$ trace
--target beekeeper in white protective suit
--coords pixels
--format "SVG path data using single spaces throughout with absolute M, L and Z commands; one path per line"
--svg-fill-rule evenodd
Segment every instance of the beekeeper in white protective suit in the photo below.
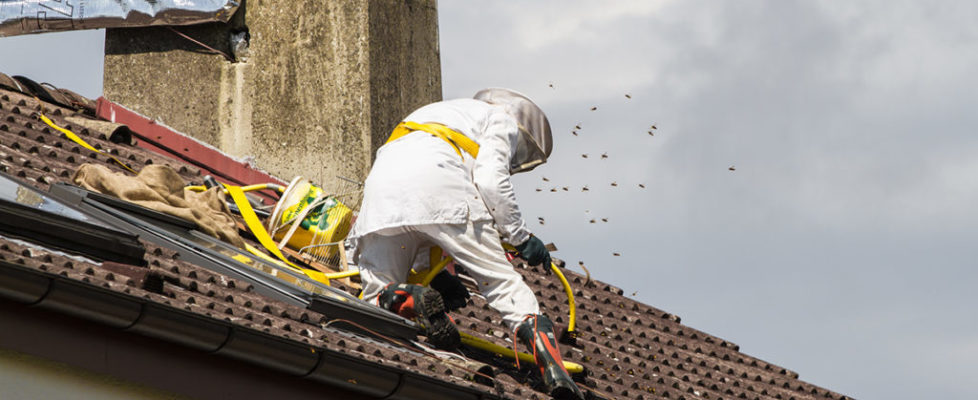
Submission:
M 550 264 L 550 257 L 541 240 L 532 235 L 521 215 L 510 179 L 511 174 L 528 171 L 546 162 L 552 150 L 550 123 L 541 109 L 522 94 L 508 89 L 484 89 L 470 99 L 448 100 L 424 106 L 408 115 L 379 150 L 364 187 L 364 197 L 359 215 L 350 236 L 358 247 L 353 259 L 360 265 L 364 299 L 418 321 L 430 341 L 439 347 L 452 348 L 458 345 L 458 332 L 446 314 L 441 298 L 435 290 L 404 284 L 416 258 L 425 258 L 429 246 L 438 246 L 465 267 L 466 273 L 480 283 L 479 289 L 492 307 L 502 314 L 503 320 L 531 347 L 543 348 L 536 353 L 552 353 L 556 346 L 550 321 L 539 314 L 539 305 L 533 293 L 507 260 L 501 242 L 511 243 L 531 265 Z M 573 399 L 579 393 L 560 362 L 560 353 L 555 353 L 537 363 L 542 367 L 549 363 L 551 370 L 542 369 L 544 381 L 555 396 L 569 393 Z

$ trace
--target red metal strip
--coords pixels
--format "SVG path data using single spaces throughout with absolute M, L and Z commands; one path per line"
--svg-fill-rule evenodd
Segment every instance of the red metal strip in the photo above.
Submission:
M 274 183 L 285 186 L 286 182 L 262 171 L 253 168 L 247 163 L 235 160 L 229 156 L 192 138 L 188 137 L 124 107 L 110 101 L 103 97 L 97 99 L 96 115 L 102 119 L 127 125 L 138 139 L 137 146 L 165 156 L 176 158 L 200 168 L 220 181 L 240 186 L 263 183 Z M 256 192 L 265 199 L 275 202 L 276 198 L 264 192 Z

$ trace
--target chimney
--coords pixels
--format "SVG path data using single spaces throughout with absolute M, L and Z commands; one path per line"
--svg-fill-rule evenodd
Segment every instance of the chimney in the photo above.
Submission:
M 191 26 L 112 29 L 106 31 L 104 97 L 240 158 L 252 157 L 256 166 L 287 180 L 299 174 L 326 185 L 337 175 L 363 181 L 368 172 L 376 149 L 382 145 L 397 122 L 413 109 L 441 99 L 441 89 L 436 0 L 296 0 L 290 1 L 248 0 L 228 24 L 216 23 Z M 232 35 L 243 36 L 250 35 L 246 51 L 232 51 Z M 206 47 L 223 52 L 235 60 L 213 52 Z

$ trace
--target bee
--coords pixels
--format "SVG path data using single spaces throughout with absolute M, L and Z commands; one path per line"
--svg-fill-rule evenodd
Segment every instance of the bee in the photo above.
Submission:
M 578 123 L 575 127 L 575 130 L 579 130 L 582 129 L 580 122 L 579 125 Z
M 591 219 L 589 222 L 592 224 L 596 223 L 596 220 L 595 219 Z
M 549 191 L 553 192 L 557 192 L 557 188 L 555 188 L 557 187 L 553 188 Z
M 604 153 L 601 155 L 601 159 L 606 159 L 608 158 L 608 154 L 607 153 Z
M 581 157 L 586 159 L 587 157 L 588 159 L 588 154 L 584 153 L 586 154 L 582 154 Z
M 584 192 L 589 191 L 589 187 L 585 185 L 586 186 L 582 187 L 582 192 Z
M 578 132 L 576 130 L 571 132 L 574 136 L 578 136 Z
M 612 181 L 611 186 L 616 187 L 618 186 L 617 182 L 613 182 Z
M 556 88 L 554 87 L 554 83 L 553 82 L 549 82 L 548 85 L 551 89 L 552 89 Z
M 538 217 L 538 220 L 539 224 L 544 225 L 545 223 L 545 219 L 541 217 Z
M 731 165 L 728 169 L 730 171 L 734 171 L 736 170 L 735 166 Z
M 657 128 L 656 124 L 652 124 L 650 127 L 651 130 L 657 130 Z
M 563 192 L 564 191 L 568 191 L 569 190 L 568 187 L 564 186 L 566 187 L 562 187 Z
M 651 130 L 649 130 L 648 133 L 650 136 L 654 136 L 654 132 Z
M 546 177 L 542 177 L 542 180 L 546 182 L 549 182 L 549 179 Z
M 615 252 L 614 251 L 613 256 L 617 257 L 621 256 L 621 254 L 617 252 Z
M 606 222 L 608 222 L 608 218 L 601 218 L 602 222 L 608 223 Z
M 626 93 L 625 96 L 627 99 L 631 99 L 631 95 Z
M 645 185 L 643 184 L 638 184 L 639 187 L 644 189 L 645 187 Z
M 540 192 L 543 190 L 540 188 L 536 188 L 535 190 L 536 192 Z
M 598 107 L 594 106 L 589 110 L 594 111 L 598 110 L 597 109 L 597 108 Z

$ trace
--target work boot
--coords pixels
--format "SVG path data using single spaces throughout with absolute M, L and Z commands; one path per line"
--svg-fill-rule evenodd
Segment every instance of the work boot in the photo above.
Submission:
M 546 390 L 554 399 L 569 400 L 583 400 L 584 397 L 571 377 L 564 367 L 563 363 L 557 344 L 557 340 L 554 334 L 553 323 L 544 315 L 530 315 L 516 328 L 516 335 L 520 342 L 531 349 L 542 376 L 542 382 Z
M 418 285 L 401 283 L 403 284 L 389 285 L 381 292 L 378 298 L 378 304 L 383 308 L 391 311 L 405 318 L 413 320 L 421 326 L 422 334 L 426 336 L 429 343 L 440 349 L 451 351 L 455 350 L 461 343 L 459 332 L 453 321 L 446 312 L 442 297 L 436 290 Z

